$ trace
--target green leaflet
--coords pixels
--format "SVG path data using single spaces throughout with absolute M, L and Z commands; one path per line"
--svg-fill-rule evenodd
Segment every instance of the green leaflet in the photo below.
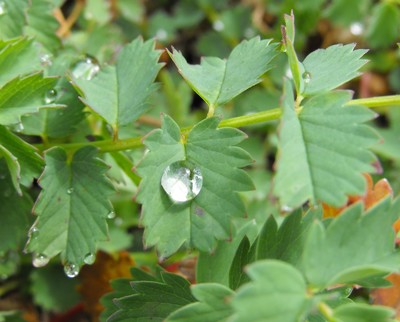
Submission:
M 305 102 L 300 112 L 297 114 L 294 108 L 294 99 L 291 84 L 287 80 L 285 87 L 282 116 L 279 135 L 279 150 L 274 192 L 280 199 L 281 205 L 293 208 L 300 206 L 309 199 L 314 204 L 319 200 L 335 206 L 342 206 L 346 201 L 349 194 L 362 194 L 366 186 L 365 180 L 361 173 L 374 171 L 372 163 L 377 159 L 368 149 L 377 142 L 377 135 L 372 129 L 362 123 L 374 118 L 374 113 L 366 108 L 359 106 L 345 107 L 344 105 L 351 97 L 351 93 L 344 91 L 336 91 L 316 96 L 311 98 Z
M 317 221 L 312 224 L 307 236 L 302 261 L 302 269 L 310 285 L 320 288 L 324 288 L 334 284 L 349 283 L 355 284 L 359 281 L 369 277 L 377 276 L 398 270 L 400 263 L 400 257 L 394 246 L 395 235 L 392 225 L 397 218 L 400 211 L 400 198 L 392 204 L 390 198 L 387 198 L 363 214 L 362 205 L 359 203 L 347 209 L 344 213 L 337 217 L 325 228 L 322 223 Z
M 193 322 L 216 321 L 220 322 L 225 321 L 232 315 L 233 311 L 232 307 L 230 306 L 228 302 L 235 293 L 228 288 L 222 285 L 214 283 L 207 283 L 203 284 L 198 284 L 191 287 L 192 295 L 199 301 L 185 306 L 172 313 L 166 320 L 169 322 L 185 322 L 189 321 Z
M 245 211 L 243 203 L 235 191 L 242 191 L 251 190 L 253 186 L 249 176 L 242 170 L 238 168 L 248 165 L 251 161 L 250 156 L 242 149 L 234 146 L 242 141 L 245 137 L 243 133 L 236 129 L 230 128 L 216 129 L 220 121 L 216 118 L 208 118 L 196 125 L 187 135 L 186 143 L 182 144 L 179 126 L 169 117 L 164 115 L 162 129 L 156 130 L 146 137 L 144 143 L 150 151 L 138 167 L 138 173 L 142 178 L 137 200 L 143 204 L 142 211 L 142 220 L 145 227 L 145 245 L 148 247 L 156 245 L 161 257 L 167 257 L 176 251 L 183 245 L 196 248 L 200 250 L 209 252 L 215 247 L 215 239 L 227 239 L 230 234 L 231 217 L 244 216 Z M 161 178 L 166 167 L 179 160 L 187 160 L 200 168 L 203 178 L 203 185 L 199 194 L 193 200 L 183 203 L 173 203 L 161 186 Z
M 83 264 L 86 255 L 95 253 L 97 242 L 107 239 L 107 228 L 106 219 L 112 208 L 108 198 L 114 190 L 110 182 L 104 175 L 108 168 L 102 161 L 96 158 L 96 149 L 92 147 L 85 147 L 79 150 L 69 159 L 63 149 L 57 147 L 48 151 L 45 156 L 46 166 L 39 183 L 43 189 L 35 205 L 34 213 L 39 217 L 33 227 L 39 231 L 35 234 L 32 233 L 26 248 L 30 252 L 43 255 L 49 258 L 61 253 L 62 261 L 79 266 Z
M 267 70 L 271 68 L 271 61 L 276 54 L 275 50 L 276 46 L 270 43 L 271 40 L 261 40 L 258 36 L 249 40 L 244 41 L 233 49 L 226 61 L 216 57 L 207 57 L 203 58 L 200 65 L 189 65 L 181 53 L 174 49 L 173 53 L 169 53 L 179 71 L 195 92 L 201 96 L 208 105 L 215 107 L 226 103 L 247 89 L 261 82 L 261 77 Z
M 24 26 L 26 21 L 25 18 L 25 11 L 28 6 L 28 0 L 3 0 L 5 7 L 7 11 L 6 14 L 1 17 L 0 22 L 0 39 L 11 39 L 22 35 Z
M 395 312 L 392 308 L 381 306 L 375 305 L 373 306 L 362 303 L 350 303 L 345 305 L 340 306 L 333 311 L 333 318 L 338 321 L 343 322 L 393 322 L 398 321 L 394 319 Z
M 91 80 L 79 79 L 74 79 L 73 82 L 83 94 L 83 101 L 105 120 L 109 124 L 113 127 L 115 133 L 117 133 L 119 127 L 130 123 L 138 118 L 148 108 L 147 101 L 149 96 L 156 88 L 154 81 L 163 64 L 158 63 L 161 51 L 154 49 L 155 44 L 153 39 L 145 42 L 142 39 L 138 38 L 124 48 L 119 55 L 115 66 L 108 66 L 104 68 Z

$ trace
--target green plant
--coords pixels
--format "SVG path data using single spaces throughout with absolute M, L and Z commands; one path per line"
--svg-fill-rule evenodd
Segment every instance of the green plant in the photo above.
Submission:
M 353 92 L 340 88 L 362 74 L 367 51 L 350 44 L 331 46 L 311 52 L 303 60 L 297 48 L 294 15 L 284 15 L 281 43 L 256 36 L 240 42 L 241 35 L 231 21 L 248 16 L 247 6 L 226 10 L 219 16 L 209 1 L 189 1 L 177 6 L 173 18 L 162 11 L 154 11 L 147 25 L 141 21 L 143 7 L 136 1 L 113 1 L 122 15 L 118 24 L 133 23 L 125 29 L 112 30 L 116 43 L 105 41 L 112 12 L 93 1 L 77 1 L 74 9 L 93 15 L 80 23 L 91 32 L 73 33 L 62 47 L 56 32 L 62 35 L 69 32 L 68 22 L 60 30 L 52 12 L 60 1 L 0 1 L 0 196 L 1 217 L 0 274 L 4 281 L 3 294 L 14 288 L 13 277 L 25 263 L 29 255 L 35 268 L 45 267 L 30 274 L 34 302 L 49 310 L 61 311 L 69 307 L 42 286 L 62 280 L 57 269 L 61 262 L 67 277 L 77 277 L 83 265 L 93 265 L 98 249 L 113 253 L 128 248 L 138 264 L 150 266 L 153 273 L 132 267 L 132 277 L 112 281 L 113 290 L 100 300 L 105 308 L 100 321 L 394 321 L 394 311 L 390 308 L 356 301 L 351 295 L 354 287 L 377 289 L 388 285 L 385 276 L 399 271 L 400 257 L 395 245 L 395 225 L 400 213 L 400 201 L 387 193 L 371 198 L 365 174 L 379 172 L 379 160 L 375 152 L 391 161 L 399 159 L 397 125 L 376 131 L 370 122 L 380 113 L 398 120 L 394 105 L 400 105 L 400 94 L 353 99 Z M 157 34 L 161 41 L 172 41 L 179 30 L 191 27 L 205 16 L 218 31 L 218 22 L 229 27 L 219 34 L 233 48 L 226 59 L 205 56 L 199 65 L 189 63 L 182 52 L 172 47 L 163 58 L 155 39 L 146 40 L 136 37 L 117 51 L 133 26 L 149 36 Z M 196 284 L 157 266 L 154 253 L 162 265 L 180 261 L 189 254 L 197 258 Z M 377 41 L 376 35 L 386 14 L 398 16 L 398 8 L 394 1 L 378 5 L 367 37 L 373 46 L 385 49 L 390 44 Z M 190 112 L 192 89 L 204 103 L 205 111 Z M 334 21 L 342 1 L 334 1 L 323 13 Z M 143 242 L 131 238 L 126 230 L 143 226 Z M 304 15 L 307 11 L 288 1 L 271 10 L 280 14 L 290 3 Z M 265 150 L 276 159 L 269 170 L 265 160 Z M 74 282 L 65 279 L 62 285 L 73 293 Z M 354 196 L 363 196 L 365 200 L 349 205 Z M 13 312 L 5 312 L 0 318 L 7 321 Z M 73 305 L 78 299 L 73 294 L 67 301 Z M 183 79 L 171 68 L 174 63 Z M 387 140 L 379 146 L 380 134 Z M 390 40 L 397 38 L 391 27 Z M 162 68 L 170 60 L 169 68 Z

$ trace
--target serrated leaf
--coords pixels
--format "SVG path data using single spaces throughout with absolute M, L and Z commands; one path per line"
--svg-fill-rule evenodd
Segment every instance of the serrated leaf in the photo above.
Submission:
M 200 65 L 190 65 L 179 51 L 174 50 L 170 55 L 179 71 L 195 92 L 201 96 L 208 105 L 215 107 L 226 103 L 247 89 L 261 82 L 261 77 L 267 70 L 271 68 L 271 61 L 276 54 L 275 50 L 276 46 L 270 43 L 271 40 L 261 40 L 258 36 L 249 40 L 244 41 L 234 48 L 226 60 L 215 57 L 207 57 L 203 58 Z
M 17 136 L 12 133 L 3 126 L 0 125 L 0 156 L 2 155 L 5 159 L 12 178 L 12 182 L 16 190 L 21 194 L 20 183 L 26 186 L 30 186 L 34 178 L 38 178 L 42 170 L 44 164 L 43 160 L 35 148 Z
M 360 49 L 354 50 L 355 44 L 350 44 L 346 45 L 334 45 L 324 49 L 319 49 L 309 54 L 303 62 L 303 64 L 305 71 L 303 75 L 305 79 L 304 89 L 302 90 L 301 95 L 306 96 L 310 96 L 322 93 L 336 88 L 348 81 L 360 75 L 359 70 L 362 66 L 366 64 L 367 60 L 360 58 L 368 51 Z
M 294 98 L 290 83 L 286 81 L 283 105 L 283 115 L 281 121 L 279 144 L 280 152 L 277 163 L 274 192 L 280 199 L 281 205 L 291 208 L 296 208 L 308 200 L 314 204 L 319 200 L 335 206 L 343 206 L 347 200 L 347 195 L 362 195 L 366 187 L 366 182 L 362 173 L 375 171 L 371 163 L 377 159 L 367 148 L 377 143 L 377 136 L 373 130 L 362 123 L 373 118 L 375 114 L 366 108 L 360 106 L 344 107 L 345 103 L 351 99 L 351 93 L 344 91 L 336 91 L 316 96 L 307 100 L 301 110 L 297 114 L 294 105 Z
M 214 321 L 218 321 L 220 322 L 225 321 L 232 315 L 233 311 L 232 307 L 228 304 L 228 300 L 235 294 L 232 290 L 222 285 L 213 283 L 207 284 L 200 284 L 192 286 L 191 290 L 193 295 L 199 301 L 185 306 L 172 313 L 166 320 L 169 322 L 185 322 L 189 321 L 193 322 Z
M 30 214 L 33 204 L 32 200 L 28 194 L 24 193 L 20 196 L 12 187 L 12 181 L 7 169 L 7 167 L 4 161 L 0 159 L 0 211 L 1 217 L 0 234 L 2 241 L 0 244 L 0 253 L 4 253 L 10 250 L 19 250 L 19 249 L 25 241 L 29 223 L 28 217 Z M 2 134 L 0 134 L 0 139 L 2 138 Z
M 5 9 L 5 14 L 0 17 L 0 39 L 10 39 L 15 38 L 22 35 L 24 26 L 26 22 L 25 17 L 25 11 L 28 6 L 28 0 L 3 0 L 4 5 Z
M 79 79 L 73 79 L 74 83 L 82 92 L 84 97 L 83 101 L 102 117 L 108 123 L 112 126 L 116 133 L 119 127 L 128 124 L 136 119 L 146 110 L 148 97 L 156 88 L 154 81 L 163 64 L 158 63 L 161 51 L 154 49 L 154 40 L 144 41 L 138 38 L 123 49 L 119 55 L 115 66 L 108 66 L 104 68 L 91 80 Z
M 245 138 L 243 133 L 236 129 L 230 128 L 216 129 L 220 121 L 216 118 L 209 118 L 196 125 L 187 135 L 186 143 L 182 144 L 179 126 L 169 117 L 164 115 L 162 129 L 156 130 L 145 139 L 144 143 L 150 151 L 137 169 L 142 179 L 137 200 L 143 204 L 142 211 L 142 220 L 145 227 L 145 243 L 147 247 L 157 245 L 158 250 L 161 257 L 167 257 L 176 251 L 183 245 L 210 252 L 214 247 L 216 239 L 227 239 L 230 233 L 231 218 L 244 215 L 245 211 L 243 203 L 235 191 L 244 191 L 251 190 L 253 186 L 249 176 L 242 170 L 238 168 L 248 165 L 251 161 L 249 156 L 243 149 L 233 146 L 239 143 Z M 203 179 L 201 191 L 194 199 L 183 203 L 174 203 L 163 189 L 161 185 L 161 178 L 166 167 L 179 160 L 187 160 L 200 169 Z
M 32 114 L 39 111 L 40 108 L 52 108 L 63 107 L 62 105 L 48 104 L 45 101 L 45 96 L 48 91 L 54 88 L 57 80 L 56 78 L 44 77 L 40 74 L 33 74 L 28 76 L 15 78 L 3 86 L 0 90 L 0 124 L 5 125 L 9 125 L 21 123 L 21 116 L 28 114 Z
M 235 312 L 232 321 L 238 322 L 257 321 L 280 322 L 287 322 L 300 321 L 304 313 L 308 300 L 307 289 L 305 281 L 301 273 L 292 266 L 283 262 L 272 260 L 259 261 L 249 266 L 247 271 L 252 281 L 238 290 L 237 294 L 231 302 Z
M 118 287 L 117 293 L 113 294 L 119 297 L 114 299 L 114 304 L 117 306 L 118 310 L 108 317 L 107 322 L 118 321 L 163 321 L 169 314 L 183 306 L 195 301 L 190 291 L 190 285 L 188 281 L 180 276 L 162 271 L 157 278 L 153 278 L 147 274 L 143 276 L 139 274 L 134 282 L 130 282 L 130 289 L 127 289 L 125 279 L 112 284 Z M 135 275 L 135 269 L 132 274 Z M 103 315 L 103 319 L 106 317 Z
M 31 237 L 27 245 L 27 251 L 44 255 L 50 258 L 60 253 L 62 261 L 79 266 L 83 264 L 86 254 L 95 254 L 97 242 L 107 239 L 107 228 L 106 219 L 112 208 L 108 198 L 114 190 L 110 182 L 104 175 L 108 168 L 102 161 L 96 158 L 96 149 L 88 146 L 77 151 L 72 157 L 68 157 L 65 151 L 58 147 L 48 150 L 45 157 L 46 165 L 44 172 L 39 182 L 43 189 L 35 205 L 34 213 L 39 217 L 34 225 L 39 231 L 37 235 Z
M 326 229 L 320 222 L 313 222 L 306 240 L 302 263 L 302 269 L 310 284 L 315 287 L 324 288 L 332 284 L 347 283 L 357 284 L 358 281 L 369 277 L 378 276 L 398 270 L 400 262 L 400 257 L 394 246 L 395 234 L 392 226 L 397 218 L 400 208 L 400 203 L 398 199 L 392 206 L 390 198 L 387 198 L 363 214 L 362 205 L 359 203 L 349 208 L 343 213 L 332 221 Z
M 39 54 L 37 48 L 33 43 L 32 39 L 19 37 L 8 41 L 0 41 L 0 70 L 2 71 L 0 75 L 0 87 L 4 86 L 9 81 L 20 75 L 29 73 L 40 69 Z
M 394 317 L 394 310 L 386 307 L 380 306 L 373 306 L 361 303 L 351 303 L 340 306 L 333 311 L 333 318 L 338 321 L 343 322 L 395 322 Z

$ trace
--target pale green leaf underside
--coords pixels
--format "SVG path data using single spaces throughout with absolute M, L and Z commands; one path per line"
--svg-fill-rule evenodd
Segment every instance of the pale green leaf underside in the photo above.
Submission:
M 28 0 L 2 0 L 5 4 L 7 12 L 0 17 L 0 39 L 10 39 L 15 38 L 21 35 L 23 31 L 23 28 L 26 22 L 25 11 L 28 6 Z
M 20 123 L 23 115 L 36 113 L 41 108 L 52 108 L 63 107 L 62 105 L 46 104 L 44 100 L 46 94 L 49 90 L 53 89 L 56 83 L 57 79 L 55 78 L 44 77 L 40 74 L 35 74 L 24 77 L 17 77 L 3 86 L 0 90 L 0 124 L 5 125 L 10 125 Z
M 263 321 L 274 322 L 288 322 L 299 321 L 305 309 L 308 299 L 306 283 L 300 272 L 292 266 L 286 263 L 274 260 L 263 260 L 250 265 L 246 270 L 252 281 L 239 289 L 232 302 L 232 304 L 236 313 L 231 321 L 240 322 L 246 322 L 250 321 L 259 322 Z
M 0 156 L 2 155 L 6 161 L 10 172 L 13 184 L 17 191 L 21 194 L 20 183 L 27 186 L 31 184 L 34 178 L 38 178 L 42 170 L 43 165 L 43 161 L 36 149 L 17 136 L 13 134 L 3 126 L 0 125 Z
M 123 49 L 119 55 L 115 66 L 108 66 L 104 68 L 91 80 L 77 79 L 73 80 L 75 84 L 83 94 L 83 101 L 102 117 L 108 123 L 116 129 L 120 126 L 126 125 L 135 120 L 146 110 L 148 97 L 156 88 L 154 81 L 163 64 L 158 63 L 161 51 L 154 49 L 154 39 L 144 42 L 139 37 Z
M 35 205 L 34 212 L 38 217 L 34 226 L 39 230 L 38 236 L 29 240 L 27 250 L 31 252 L 45 255 L 50 258 L 60 253 L 62 260 L 79 266 L 83 264 L 84 257 L 89 254 L 95 254 L 97 241 L 107 240 L 107 228 L 106 219 L 112 208 L 108 198 L 113 191 L 112 185 L 104 175 L 108 168 L 102 161 L 96 158 L 96 149 L 92 147 L 86 147 L 77 151 L 72 158 L 72 160 L 68 160 L 65 151 L 60 148 L 53 148 L 46 153 L 46 166 L 39 183 L 43 189 Z
M 194 303 L 185 306 L 171 314 L 166 321 L 171 322 L 185 322 L 189 321 L 193 322 L 216 321 L 222 322 L 227 320 L 232 315 L 233 311 L 232 307 L 228 303 L 231 297 L 233 297 L 235 293 L 230 289 L 220 284 L 213 283 L 193 285 L 191 288 L 192 293 L 198 301 Z
M 360 75 L 359 70 L 362 66 L 366 64 L 367 60 L 361 58 L 367 51 L 362 49 L 354 50 L 355 44 L 349 44 L 347 45 L 334 45 L 324 49 L 319 49 L 309 54 L 303 62 L 303 65 L 306 73 L 309 73 L 310 77 L 310 81 L 305 83 L 304 89 L 301 94 L 304 96 L 310 96 L 334 89 L 346 82 Z
M 348 209 L 342 214 L 331 222 L 326 229 L 320 221 L 313 223 L 306 239 L 305 247 L 303 255 L 302 269 L 310 285 L 322 288 L 335 284 L 347 283 L 357 284 L 361 279 L 396 271 L 400 265 L 400 255 L 395 249 L 395 233 L 392 226 L 400 211 L 400 201 L 398 200 L 392 204 L 389 197 L 363 215 L 362 204 L 358 204 Z
M 249 40 L 244 41 L 234 48 L 229 57 L 225 60 L 215 57 L 207 57 L 203 58 L 200 65 L 190 65 L 179 51 L 174 50 L 170 55 L 179 71 L 195 92 L 199 94 L 208 105 L 218 106 L 226 103 L 247 89 L 261 82 L 261 77 L 267 70 L 271 68 L 271 61 L 276 54 L 275 49 L 276 45 L 270 44 L 270 40 L 261 40 L 258 36 Z
M 394 309 L 387 307 L 376 305 L 369 305 L 365 303 L 351 303 L 339 306 L 338 308 L 334 309 L 333 314 L 333 319 L 343 322 L 395 322 L 396 320 L 394 319 L 395 313 Z
M 228 128 L 217 129 L 219 120 L 215 118 L 206 119 L 195 126 L 188 135 L 185 147 L 181 141 L 180 128 L 169 116 L 164 116 L 162 129 L 154 131 L 144 142 L 150 151 L 137 170 L 142 179 L 137 200 L 143 204 L 142 211 L 142 218 L 145 228 L 145 245 L 150 246 L 157 245 L 160 256 L 165 257 L 170 255 L 176 251 L 183 245 L 197 248 L 203 251 L 211 251 L 215 244 L 215 239 L 224 239 L 229 237 L 231 217 L 244 216 L 245 211 L 243 203 L 235 191 L 245 191 L 253 188 L 250 178 L 244 171 L 238 168 L 248 165 L 251 161 L 249 155 L 243 150 L 234 146 L 239 143 L 245 138 L 243 133 L 236 129 Z M 203 176 L 203 186 L 198 196 L 192 200 L 184 203 L 173 203 L 164 191 L 161 185 L 161 179 L 164 169 L 170 164 L 180 160 L 188 160 L 200 168 Z
M 290 83 L 286 82 L 281 123 L 279 145 L 280 151 L 278 157 L 274 192 L 280 199 L 281 205 L 293 208 L 300 206 L 309 199 L 314 204 L 319 200 L 335 206 L 342 206 L 347 200 L 347 195 L 354 194 L 362 194 L 366 186 L 365 180 L 362 173 L 374 171 L 372 163 L 377 158 L 367 149 L 377 142 L 377 136 L 371 128 L 362 123 L 374 118 L 374 113 L 366 108 L 358 106 L 347 107 L 343 106 L 351 97 L 351 93 L 344 91 L 337 91 L 316 96 L 306 101 L 300 113 L 296 114 L 292 89 Z

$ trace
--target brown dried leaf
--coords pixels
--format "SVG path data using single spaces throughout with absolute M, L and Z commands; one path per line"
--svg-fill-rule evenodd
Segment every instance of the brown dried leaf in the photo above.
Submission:
M 395 273 L 390 275 L 385 279 L 390 281 L 393 285 L 387 288 L 382 288 L 376 289 L 371 292 L 371 297 L 373 300 L 373 304 L 380 305 L 388 306 L 394 308 L 396 311 L 396 317 L 400 319 L 400 274 Z

